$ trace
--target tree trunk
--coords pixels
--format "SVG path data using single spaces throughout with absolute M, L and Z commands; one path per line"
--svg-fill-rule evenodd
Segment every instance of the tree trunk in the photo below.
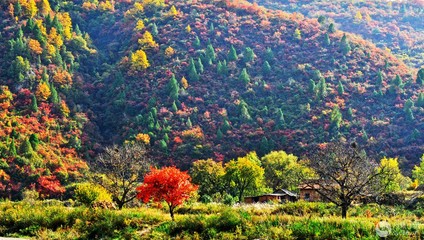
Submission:
M 173 210 L 174 212 L 174 207 L 170 206 L 169 205 L 169 210 L 172 221 L 175 221 L 174 217 L 174 213 Z
M 124 206 L 124 202 L 123 201 L 119 201 L 117 202 L 118 206 L 118 209 L 121 210 L 122 210 L 123 206 Z
M 346 204 L 342 204 L 341 208 L 342 206 L 342 218 L 345 219 L 346 219 L 347 215 L 348 205 Z

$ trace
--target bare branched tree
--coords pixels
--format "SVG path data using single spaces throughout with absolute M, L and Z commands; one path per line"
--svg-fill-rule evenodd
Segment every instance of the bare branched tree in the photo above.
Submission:
M 308 182 L 308 184 L 312 187 L 325 199 L 341 207 L 342 213 L 342 218 L 346 218 L 348 209 L 354 201 L 363 196 L 369 197 L 372 196 L 378 196 L 384 193 L 385 187 L 381 183 L 381 179 L 392 173 L 383 167 L 379 167 L 375 161 L 367 157 L 364 152 L 360 151 L 355 142 L 348 146 L 340 143 L 330 143 L 325 148 L 310 156 L 310 165 L 315 171 L 319 178 Z
M 104 152 L 98 156 L 96 163 L 96 171 L 104 175 L 100 177 L 96 177 L 97 182 L 107 189 L 112 195 L 114 201 L 120 210 L 127 203 L 133 200 L 136 196 L 135 188 L 143 181 L 143 177 L 150 169 L 151 162 L 147 156 L 145 146 L 137 143 L 130 143 L 119 146 L 106 147 Z

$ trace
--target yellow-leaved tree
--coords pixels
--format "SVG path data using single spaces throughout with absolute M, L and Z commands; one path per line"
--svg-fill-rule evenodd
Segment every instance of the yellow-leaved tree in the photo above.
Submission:
M 145 23 L 144 25 L 143 19 L 142 21 L 141 19 L 137 21 L 136 25 L 135 30 L 140 31 L 144 29 L 145 27 Z
M 42 0 L 41 2 L 40 9 L 40 13 L 44 16 L 45 16 L 49 15 L 52 11 L 50 4 L 48 0 Z
M 154 48 L 158 47 L 158 45 L 153 38 L 152 34 L 148 31 L 147 31 L 143 34 L 142 38 L 139 39 L 138 42 L 140 44 L 145 48 Z
M 58 13 L 57 15 L 59 20 L 63 27 L 63 35 L 66 40 L 70 40 L 72 36 L 72 21 L 70 16 L 69 13 L 65 12 L 66 13 Z
M 136 52 L 131 54 L 130 59 L 131 65 L 131 69 L 136 71 L 141 70 L 143 70 L 149 67 L 150 66 L 150 62 L 149 64 L 146 53 L 142 50 L 137 50 Z
M 165 50 L 165 54 L 168 58 L 171 57 L 175 54 L 175 50 L 170 46 L 168 46 Z
M 45 101 L 50 97 L 51 93 L 50 87 L 49 86 L 46 82 L 43 82 L 39 84 L 36 91 L 36 95 L 37 99 L 41 101 Z
M 28 42 L 28 46 L 32 53 L 33 52 L 34 54 L 41 55 L 43 51 L 43 49 L 40 44 L 38 40 L 32 39 L 31 38 Z

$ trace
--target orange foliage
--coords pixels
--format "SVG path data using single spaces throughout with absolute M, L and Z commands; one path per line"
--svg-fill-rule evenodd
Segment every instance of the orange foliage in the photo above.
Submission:
M 63 85 L 71 85 L 72 83 L 72 78 L 70 74 L 67 71 L 63 70 L 59 70 L 54 74 L 53 79 L 53 81 L 58 84 Z
M 165 54 L 168 58 L 171 57 L 175 54 L 175 50 L 170 46 L 168 46 L 165 50 Z
M 37 99 L 41 101 L 45 101 L 50 97 L 51 93 L 50 88 L 47 83 L 44 82 L 39 84 L 36 91 L 36 95 Z
M 137 134 L 135 138 L 137 142 L 138 141 L 141 142 L 145 144 L 149 144 L 150 142 L 150 136 L 148 134 L 140 133 L 138 134 Z
M 199 140 L 204 138 L 204 134 L 202 130 L 199 126 L 196 126 L 190 129 L 182 131 L 182 136 L 187 139 L 195 139 Z
M 187 79 L 183 76 L 181 80 L 181 84 L 184 89 L 187 89 L 189 86 Z
M 63 40 L 61 35 L 57 33 L 57 32 L 56 28 L 52 27 L 49 34 L 47 38 L 48 42 L 49 43 L 55 46 L 59 49 L 60 49 L 63 44 Z
M 28 43 L 28 46 L 32 52 L 38 55 L 41 55 L 43 51 L 43 49 L 40 44 L 38 40 L 32 39 L 30 39 Z

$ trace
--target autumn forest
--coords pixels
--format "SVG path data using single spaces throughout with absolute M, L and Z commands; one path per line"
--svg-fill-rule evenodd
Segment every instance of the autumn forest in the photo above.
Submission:
M 35 223 L 33 219 L 11 214 L 0 218 L 0 236 L 26 236 L 47 239 L 139 238 L 162 239 L 169 237 L 197 239 L 239 238 L 304 239 L 314 236 L 318 239 L 375 237 L 363 217 L 400 216 L 407 222 L 408 229 L 398 226 L 406 234 L 413 234 L 412 223 L 423 214 L 424 199 L 419 194 L 420 185 L 424 182 L 424 1 L 381 1 L 203 0 L 2 0 L 0 4 L 0 191 L 0 209 L 5 212 L 17 206 L 25 212 L 32 206 L 53 216 L 56 210 L 63 219 Z M 262 210 L 277 218 L 264 220 L 258 208 L 232 206 L 246 198 L 284 189 L 299 197 L 301 184 L 318 187 L 324 203 L 295 202 L 288 205 L 271 205 Z M 357 217 L 349 232 L 338 232 L 338 224 L 347 224 L 334 216 Z M 307 230 L 301 228 L 306 213 L 313 217 L 326 216 L 327 221 L 308 224 Z M 403 206 L 397 215 L 389 215 L 391 206 Z M 326 228 L 331 235 L 315 235 L 320 228 Z M 64 216 L 67 203 L 73 210 Z M 254 231 L 255 219 L 263 219 Z M 143 209 L 139 216 L 130 209 Z M 356 193 L 345 195 L 344 187 Z M 421 222 L 417 231 L 424 234 Z M 93 223 L 83 226 L 82 220 Z

